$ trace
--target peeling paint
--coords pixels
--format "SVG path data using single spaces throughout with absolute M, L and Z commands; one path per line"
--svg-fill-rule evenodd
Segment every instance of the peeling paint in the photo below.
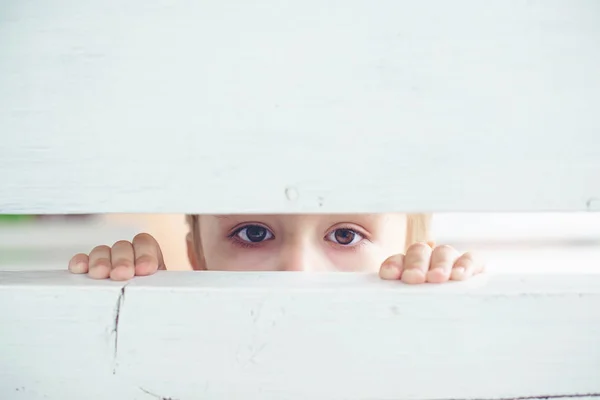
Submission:
M 159 400 L 178 400 L 178 399 L 170 397 L 166 397 L 158 395 L 141 387 L 139 387 L 140 390 L 149 395 Z
M 130 283 L 126 283 L 121 289 L 115 308 L 115 313 L 113 329 L 114 340 L 113 359 L 113 375 L 116 374 L 116 370 L 118 349 L 118 331 L 119 321 L 121 310 L 125 300 L 125 288 Z

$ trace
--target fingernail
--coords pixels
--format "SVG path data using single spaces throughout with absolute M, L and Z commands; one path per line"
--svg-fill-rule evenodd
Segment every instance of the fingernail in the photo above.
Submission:
M 403 282 L 408 283 L 421 283 L 425 282 L 426 278 L 425 274 L 422 270 L 414 268 L 410 268 L 412 269 L 405 270 L 402 275 L 402 278 Z
M 71 267 L 71 271 L 75 273 L 81 273 L 83 272 L 85 268 L 85 264 L 83 262 L 79 262 L 77 263 Z
M 393 263 L 385 263 L 380 270 L 380 276 L 382 279 L 391 280 L 398 279 L 400 275 L 400 267 Z
M 431 269 L 426 273 L 427 281 L 432 282 L 442 282 L 447 280 L 448 273 L 447 272 L 447 267 L 439 266 L 441 267 L 436 267 L 432 269 Z

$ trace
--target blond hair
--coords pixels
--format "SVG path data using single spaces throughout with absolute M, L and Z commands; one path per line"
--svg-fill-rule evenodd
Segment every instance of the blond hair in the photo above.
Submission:
M 431 228 L 431 224 L 432 214 L 424 214 L 421 213 L 417 214 L 407 214 L 407 220 L 406 235 L 405 250 L 411 245 L 418 242 L 427 243 L 433 246 L 434 242 L 432 237 Z
M 431 214 L 418 213 L 420 214 L 407 214 L 405 250 L 411 245 L 418 242 L 427 243 L 432 246 L 434 245 L 431 233 Z M 199 233 L 199 220 L 197 214 L 186 214 L 186 220 L 189 227 L 188 240 L 191 241 L 195 257 L 199 261 L 203 261 L 201 239 Z

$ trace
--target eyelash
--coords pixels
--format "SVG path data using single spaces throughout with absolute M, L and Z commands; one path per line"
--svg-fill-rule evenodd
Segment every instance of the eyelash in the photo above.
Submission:
M 339 226 L 334 229 L 329 231 L 325 236 L 325 240 L 329 243 L 328 244 L 341 250 L 342 251 L 356 251 L 358 250 L 369 241 L 368 235 L 359 230 L 352 227 L 346 226 Z M 346 230 L 351 232 L 361 237 L 361 239 L 356 243 L 352 245 L 345 245 L 332 241 L 331 241 L 326 238 L 335 232 L 339 230 Z
M 260 224 L 246 224 L 236 229 L 227 236 L 234 244 L 243 248 L 255 248 L 270 240 L 274 240 L 275 236 L 270 229 Z M 341 247 L 345 250 L 356 250 L 366 243 L 364 242 L 369 240 L 366 234 L 363 233 L 354 228 L 341 226 L 328 232 L 323 238 L 333 246 Z M 267 230 L 273 237 L 259 242 L 248 242 L 239 238 L 238 239 L 238 234 L 244 230 L 251 227 L 260 227 Z M 352 245 L 345 245 L 328 239 L 328 237 L 339 230 L 346 230 L 351 232 L 355 235 L 358 235 L 361 239 L 356 243 Z
M 227 236 L 232 242 L 234 244 L 243 248 L 255 248 L 261 245 L 270 240 L 273 240 L 275 236 L 272 232 L 272 230 L 261 224 L 254 224 L 246 224 L 238 228 L 233 230 L 234 231 Z M 248 242 L 238 238 L 238 234 L 244 230 L 251 227 L 260 227 L 267 230 L 273 237 L 267 240 L 259 242 Z
M 247 242 L 237 239 L 233 238 L 232 241 L 236 246 L 239 246 L 243 248 L 256 248 L 258 244 L 259 245 L 262 243 L 257 243 L 255 244 Z

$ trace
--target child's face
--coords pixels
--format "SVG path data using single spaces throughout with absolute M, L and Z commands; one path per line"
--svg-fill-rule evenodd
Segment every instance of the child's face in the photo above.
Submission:
M 314 215 L 200 215 L 200 233 L 203 254 L 208 270 L 260 271 L 377 271 L 384 260 L 390 256 L 404 251 L 406 226 L 406 217 L 402 214 L 354 214 L 350 215 L 326 214 Z

